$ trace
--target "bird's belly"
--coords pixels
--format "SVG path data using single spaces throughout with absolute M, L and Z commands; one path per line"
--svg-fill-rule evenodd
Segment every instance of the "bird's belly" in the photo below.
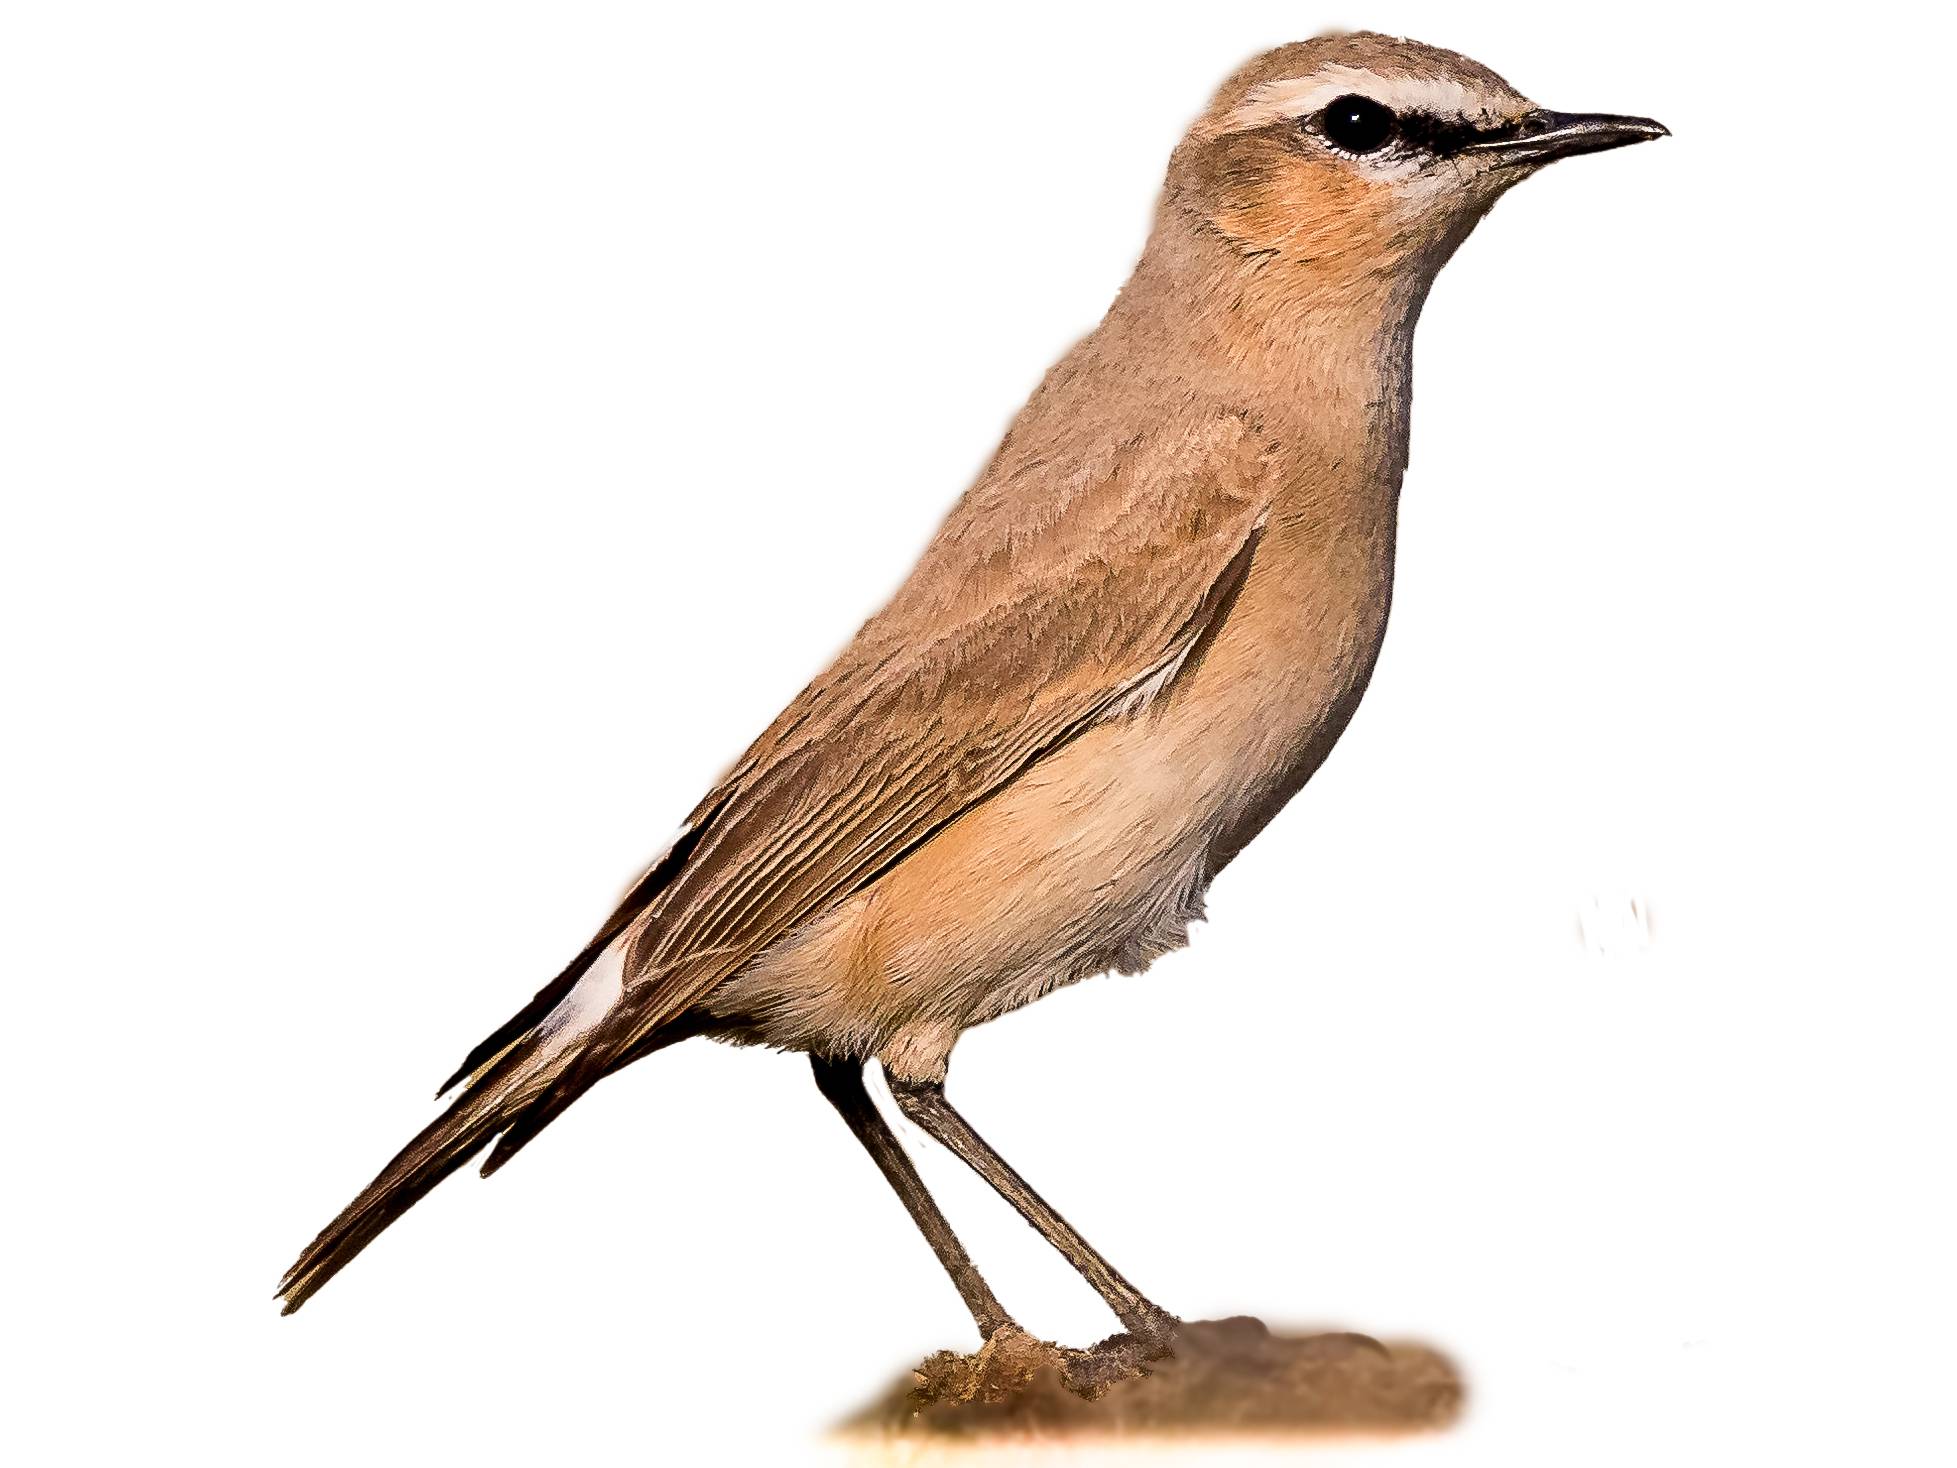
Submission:
M 835 1053 L 880 1056 L 895 1069 L 926 1080 L 941 1066 L 958 1032 L 1026 1004 L 1059 986 L 1111 969 L 1132 972 L 1185 941 L 1188 924 L 1202 915 L 1206 851 L 1213 813 L 1190 805 L 1187 787 L 1134 734 L 1109 729 L 1091 731 L 964 816 L 863 892 L 776 945 L 721 986 L 708 1002 L 711 1011 L 768 1043 Z

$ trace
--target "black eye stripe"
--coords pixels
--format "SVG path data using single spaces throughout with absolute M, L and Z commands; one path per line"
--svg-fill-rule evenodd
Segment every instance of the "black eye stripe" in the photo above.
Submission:
M 1520 132 L 1522 123 L 1508 122 L 1479 125 L 1457 116 L 1443 116 L 1423 111 L 1394 112 L 1381 104 L 1357 94 L 1340 98 L 1301 122 L 1345 151 L 1360 155 L 1375 153 L 1392 144 L 1396 152 L 1414 152 L 1442 159 L 1459 154 L 1474 144 L 1511 138 Z
M 1516 134 L 1520 125 L 1516 123 L 1477 124 L 1458 117 L 1442 117 L 1427 113 L 1410 113 L 1401 118 L 1401 131 L 1411 145 L 1436 157 L 1450 157 L 1475 144 L 1508 138 Z

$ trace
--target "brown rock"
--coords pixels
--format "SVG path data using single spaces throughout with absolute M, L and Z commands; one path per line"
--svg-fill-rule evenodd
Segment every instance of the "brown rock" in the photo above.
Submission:
M 1251 1317 L 1182 1323 L 1165 1353 L 1121 1334 L 1084 1351 L 1061 1347 L 1013 1329 L 1001 1330 L 973 1355 L 939 1352 L 842 1426 L 848 1434 L 918 1439 L 1017 1436 L 1203 1436 L 1434 1430 L 1449 1425 L 1459 1413 L 1465 1392 L 1452 1364 L 1429 1347 L 1405 1343 L 1389 1345 L 1352 1333 L 1281 1336 Z

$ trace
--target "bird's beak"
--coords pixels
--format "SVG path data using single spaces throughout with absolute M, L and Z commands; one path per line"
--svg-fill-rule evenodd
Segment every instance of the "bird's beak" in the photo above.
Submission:
M 1647 118 L 1601 114 L 1569 114 L 1539 109 L 1530 113 L 1500 135 L 1468 146 L 1465 152 L 1497 155 L 1500 165 L 1542 163 L 1569 156 L 1607 150 L 1671 135 L 1664 125 Z

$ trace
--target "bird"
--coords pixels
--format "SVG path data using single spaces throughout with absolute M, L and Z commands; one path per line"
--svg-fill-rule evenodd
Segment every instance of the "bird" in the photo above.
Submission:
M 1173 151 L 1141 259 L 1096 328 L 1050 369 L 891 599 L 730 768 L 567 968 L 470 1052 L 438 1094 L 455 1097 L 302 1252 L 278 1288 L 286 1314 L 297 1309 L 406 1210 L 485 1147 L 491 1175 L 604 1076 L 697 1036 L 806 1054 L 816 1083 L 898 1195 L 986 1339 L 1017 1327 L 927 1189 L 866 1084 L 876 1064 L 897 1110 L 991 1185 L 1078 1270 L 1133 1339 L 1169 1349 L 1179 1322 L 1112 1266 L 977 1133 L 946 1096 L 948 1065 L 960 1034 L 1091 975 L 1135 972 L 1185 942 L 1210 884 L 1317 770 L 1353 715 L 1378 659 L 1391 601 L 1399 494 L 1407 464 L 1413 330 L 1436 275 L 1502 194 L 1554 161 L 1669 135 L 1647 117 L 1547 111 L 1462 54 L 1361 31 L 1323 35 L 1262 53 L 1230 75 Z

